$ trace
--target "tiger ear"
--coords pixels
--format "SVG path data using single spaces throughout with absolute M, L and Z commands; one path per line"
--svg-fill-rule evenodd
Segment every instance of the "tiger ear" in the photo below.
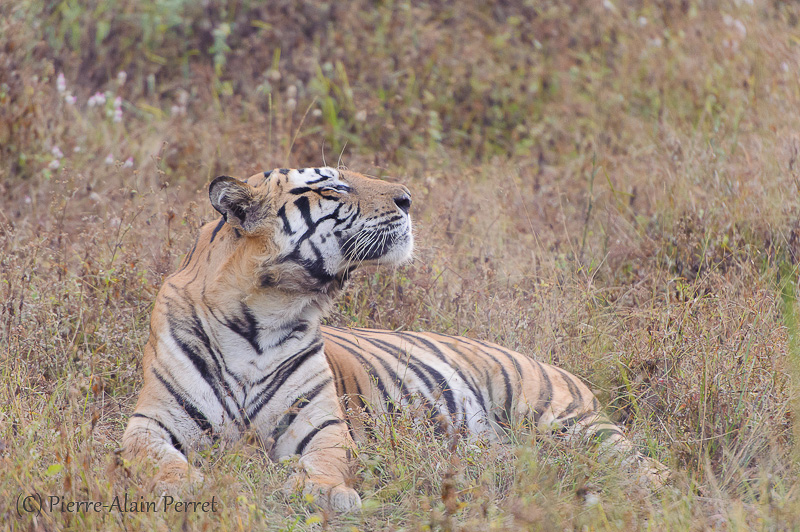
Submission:
M 258 224 L 256 203 L 252 187 L 246 183 L 229 176 L 219 176 L 212 181 L 209 186 L 209 195 L 212 206 L 222 215 L 227 223 L 247 231 L 252 230 Z

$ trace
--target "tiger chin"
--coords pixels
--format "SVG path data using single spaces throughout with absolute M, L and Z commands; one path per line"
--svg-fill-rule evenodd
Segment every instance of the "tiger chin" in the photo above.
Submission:
M 202 476 L 190 468 L 187 454 L 225 442 L 233 443 L 255 435 L 274 460 L 298 455 L 299 472 L 289 483 L 312 495 L 319 505 L 338 512 L 359 509 L 361 499 L 351 484 L 353 435 L 363 437 L 354 414 L 348 426 L 346 414 L 386 412 L 409 406 L 422 406 L 454 430 L 465 429 L 478 436 L 503 442 L 510 427 L 526 422 L 562 433 L 597 439 L 640 465 L 646 476 L 659 478 L 665 474 L 663 466 L 637 454 L 620 430 L 603 415 L 597 400 L 580 380 L 567 372 L 488 342 L 437 334 L 326 327 L 319 325 L 353 268 L 366 264 L 400 265 L 411 258 L 413 247 L 409 189 L 348 171 L 327 168 L 278 169 L 254 175 L 245 181 L 221 175 L 208 186 L 211 204 L 222 216 L 202 227 L 194 245 L 177 271 L 167 277 L 156 298 L 143 360 L 144 385 L 122 440 L 123 456 L 131 462 L 154 462 L 158 470 L 152 482 L 160 489 L 176 490 L 188 480 L 202 481 Z

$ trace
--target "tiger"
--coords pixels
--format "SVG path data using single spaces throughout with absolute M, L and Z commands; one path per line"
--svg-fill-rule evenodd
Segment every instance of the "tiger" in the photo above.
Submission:
M 321 325 L 353 270 L 364 265 L 403 265 L 412 259 L 414 242 L 410 212 L 411 194 L 405 186 L 367 177 L 347 169 L 319 168 L 269 170 L 242 180 L 222 175 L 209 183 L 209 201 L 221 217 L 202 226 L 192 247 L 176 271 L 165 279 L 154 302 L 143 358 L 144 384 L 121 441 L 123 457 L 131 463 L 153 463 L 156 467 L 151 486 L 174 491 L 189 481 L 202 481 L 202 475 L 190 465 L 191 453 L 225 442 L 257 441 L 273 460 L 299 456 L 290 485 L 312 496 L 318 505 L 336 512 L 355 511 L 362 505 L 353 483 L 354 441 L 367 437 L 357 421 L 360 414 L 394 413 L 417 405 L 437 417 L 443 428 L 503 442 L 512 427 L 525 423 L 560 433 L 589 435 L 637 460 L 646 462 L 619 428 L 605 416 L 597 399 L 582 381 L 566 371 L 489 342 L 429 332 L 395 332 L 366 329 L 347 329 Z

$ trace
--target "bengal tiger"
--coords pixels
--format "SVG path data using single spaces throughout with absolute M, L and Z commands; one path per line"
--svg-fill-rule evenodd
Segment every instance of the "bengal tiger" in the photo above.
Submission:
M 552 430 L 595 437 L 652 466 L 634 450 L 619 428 L 604 417 L 597 399 L 579 379 L 563 370 L 488 342 L 433 333 L 323 327 L 320 323 L 354 267 L 367 264 L 401 265 L 411 259 L 414 241 L 410 216 L 411 197 L 407 188 L 348 171 L 327 168 L 279 169 L 260 173 L 243 181 L 223 175 L 209 183 L 210 202 L 222 217 L 204 225 L 179 269 L 165 279 L 155 302 L 143 359 L 144 385 L 122 440 L 123 456 L 130 461 L 155 461 L 154 485 L 172 490 L 189 478 L 203 478 L 189 468 L 188 453 L 223 441 L 234 442 L 254 434 L 273 459 L 299 454 L 300 471 L 294 480 L 321 505 L 338 512 L 360 508 L 360 497 L 351 484 L 350 451 L 361 432 L 346 422 L 350 413 L 379 410 L 390 413 L 413 405 L 422 406 L 453 430 L 464 429 L 493 440 L 504 440 L 509 427 L 527 422 Z

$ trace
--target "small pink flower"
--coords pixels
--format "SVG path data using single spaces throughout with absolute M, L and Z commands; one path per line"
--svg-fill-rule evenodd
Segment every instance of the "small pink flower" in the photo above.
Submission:
M 120 71 L 117 75 L 117 81 L 119 85 L 123 85 L 126 81 L 127 77 L 127 73 L 124 71 Z
M 87 103 L 88 107 L 100 106 L 104 105 L 106 101 L 106 95 L 100 92 L 96 92 L 92 97 L 90 97 Z
M 131 168 L 134 166 L 134 162 L 133 157 L 129 157 L 122 166 L 124 168 Z
M 59 93 L 61 93 L 65 92 L 66 88 L 66 83 L 65 78 L 63 74 L 63 72 L 60 72 L 57 78 L 57 89 Z
M 53 159 L 48 166 L 51 170 L 57 170 L 61 164 L 59 159 Z
M 109 153 L 105 159 L 105 163 L 108 165 L 110 165 L 114 164 L 115 160 L 113 154 L 111 153 Z
M 118 96 L 117 96 L 114 101 L 114 108 L 116 109 L 120 109 L 122 105 L 122 98 Z
M 122 120 L 122 111 L 120 108 L 116 108 L 113 114 L 113 121 L 117 123 L 121 122 Z
M 52 155 L 56 158 L 59 159 L 63 158 L 63 153 L 58 146 L 54 146 L 51 150 Z
M 68 91 L 65 95 L 65 100 L 67 104 L 71 106 L 75 104 L 76 102 L 76 97 L 69 92 Z

